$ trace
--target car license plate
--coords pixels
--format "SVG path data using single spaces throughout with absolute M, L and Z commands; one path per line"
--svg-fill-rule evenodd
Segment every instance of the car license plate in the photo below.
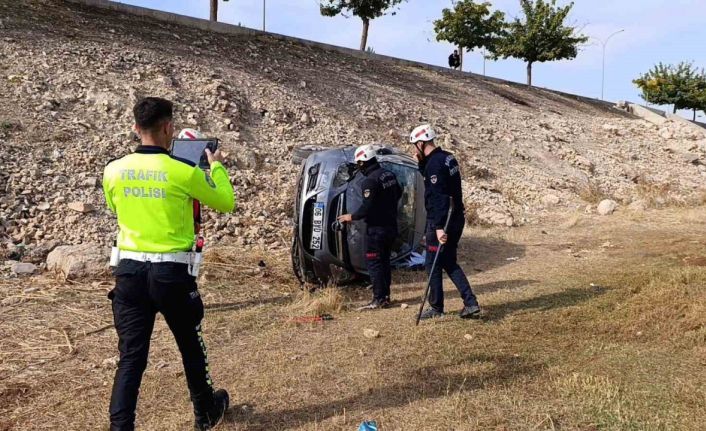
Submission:
M 310 248 L 316 250 L 320 250 L 322 247 L 323 222 L 324 214 L 324 203 L 320 203 L 316 202 L 313 210 L 312 227 L 312 235 L 311 239 Z

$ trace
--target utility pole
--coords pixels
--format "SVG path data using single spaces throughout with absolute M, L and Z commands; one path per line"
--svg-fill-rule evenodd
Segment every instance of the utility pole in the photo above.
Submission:
M 262 28 L 263 32 L 266 31 L 266 0 L 263 0 L 262 13 Z
M 486 76 L 486 49 L 484 48 L 482 52 L 483 60 L 483 76 Z
M 601 100 L 604 100 L 605 75 L 605 62 L 606 46 L 609 40 L 614 36 L 626 30 L 622 29 L 615 32 L 610 35 L 603 41 L 597 38 L 602 44 L 602 69 L 601 92 Z

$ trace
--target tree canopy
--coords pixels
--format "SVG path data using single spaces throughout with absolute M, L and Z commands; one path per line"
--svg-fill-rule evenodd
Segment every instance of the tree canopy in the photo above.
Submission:
M 576 28 L 565 24 L 566 19 L 573 6 L 573 2 L 563 7 L 558 7 L 555 0 L 520 0 L 523 15 L 523 19 L 517 18 L 513 21 L 506 24 L 506 34 L 499 41 L 495 54 L 496 58 L 500 57 L 505 58 L 511 57 L 523 60 L 527 63 L 527 84 L 532 86 L 532 65 L 537 62 L 554 61 L 564 59 L 574 59 L 578 53 L 578 46 L 587 41 L 588 37 L 578 33 Z
M 367 44 L 367 40 L 370 21 L 386 14 L 388 10 L 407 0 L 320 0 L 320 11 L 322 15 L 331 17 L 348 13 L 358 17 L 363 21 L 363 31 L 361 37 L 360 50 L 365 50 Z M 393 10 L 392 15 L 396 14 Z
M 498 40 L 503 33 L 505 13 L 498 11 L 490 12 L 490 2 L 476 3 L 472 0 L 461 0 L 455 4 L 453 9 L 445 8 L 442 12 L 442 18 L 434 21 L 434 27 L 437 41 L 449 41 L 463 49 L 471 51 L 477 48 L 484 48 L 490 52 L 494 52 Z
M 676 65 L 666 65 L 662 63 L 657 64 L 650 70 L 633 81 L 642 92 L 641 97 L 649 103 L 660 105 L 673 105 L 673 112 L 682 109 L 701 110 L 706 110 L 706 71 L 695 68 L 692 63 L 682 62 Z

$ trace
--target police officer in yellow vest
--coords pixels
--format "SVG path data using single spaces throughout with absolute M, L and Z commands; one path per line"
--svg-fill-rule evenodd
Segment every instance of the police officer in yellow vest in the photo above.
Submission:
M 209 430 L 221 420 L 230 401 L 227 391 L 213 389 L 201 325 L 204 309 L 192 271 L 194 239 L 193 199 L 221 212 L 232 212 L 235 205 L 233 189 L 219 151 L 207 154 L 210 165 L 210 177 L 202 170 L 187 161 L 171 157 L 168 151 L 174 131 L 172 102 L 159 98 L 149 97 L 141 100 L 134 107 L 135 127 L 142 141 L 135 152 L 109 163 L 104 170 L 103 185 L 107 205 L 117 215 L 119 228 L 117 243 L 119 256 L 112 259 L 119 262 L 114 271 L 116 286 L 110 293 L 115 326 L 119 339 L 120 359 L 114 382 L 110 406 L 111 430 L 133 430 L 139 388 L 147 360 L 151 335 L 157 311 L 162 313 L 178 344 L 195 413 L 195 430 Z

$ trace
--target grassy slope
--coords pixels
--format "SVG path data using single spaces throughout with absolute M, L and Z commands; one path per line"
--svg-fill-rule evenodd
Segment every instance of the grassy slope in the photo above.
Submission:
M 469 232 L 462 255 L 487 314 L 486 322 L 464 322 L 454 316 L 412 327 L 423 275 L 395 274 L 394 299 L 412 306 L 373 313 L 340 312 L 327 324 L 295 325 L 286 321 L 313 298 L 300 298 L 288 274 L 285 256 L 253 256 L 230 263 L 237 250 L 222 249 L 211 260 L 209 281 L 203 284 L 208 308 L 205 326 L 216 382 L 232 390 L 235 407 L 222 429 L 352 429 L 363 419 L 376 419 L 384 429 L 495 430 L 538 429 L 697 429 L 706 419 L 702 406 L 706 400 L 706 317 L 705 269 L 684 262 L 702 263 L 704 226 L 699 223 L 706 209 L 655 212 L 645 216 L 618 215 L 611 218 L 570 217 L 537 227 Z M 22 302 L 3 309 L 0 328 L 2 415 L 0 429 L 96 429 L 104 426 L 113 369 L 101 363 L 115 354 L 116 338 L 111 328 L 85 337 L 83 333 L 111 322 L 103 285 L 89 286 L 47 286 L 35 292 L 12 296 Z M 166 326 L 160 321 L 156 328 L 151 357 L 140 400 L 139 421 L 142 429 L 185 429 L 191 418 L 178 353 Z M 349 307 L 367 299 L 368 291 L 347 290 L 343 301 Z M 447 285 L 448 311 L 461 308 L 457 294 Z M 261 257 L 270 265 L 262 274 L 251 270 Z M 367 339 L 362 335 L 365 328 L 380 330 L 381 338 Z M 3 288 L 2 298 L 19 290 Z

